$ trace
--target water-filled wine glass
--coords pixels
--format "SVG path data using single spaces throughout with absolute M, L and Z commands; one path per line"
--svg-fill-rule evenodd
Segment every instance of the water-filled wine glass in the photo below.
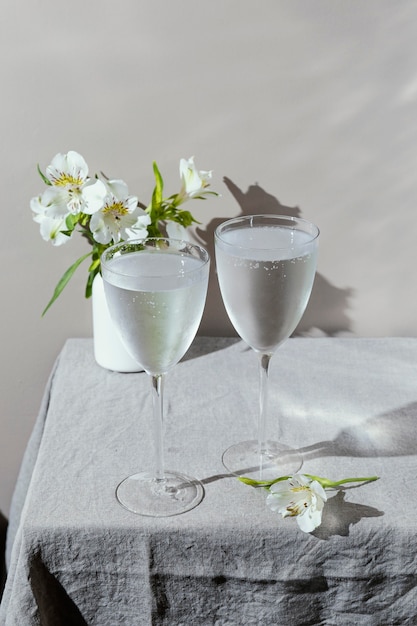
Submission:
M 150 238 L 143 241 L 130 241 L 114 245 L 103 253 L 101 263 L 105 292 L 110 314 L 125 346 L 150 377 L 153 403 L 153 424 L 155 455 L 155 468 L 153 472 L 147 468 L 123 480 L 117 487 L 116 494 L 118 501 L 126 508 L 135 513 L 157 517 L 176 515 L 192 509 L 201 501 L 204 492 L 202 484 L 196 479 L 180 473 L 166 470 L 164 466 L 163 423 L 163 384 L 166 373 L 178 363 L 193 341 L 202 317 L 207 291 L 210 259 L 206 250 L 189 242 L 165 238 Z
M 295 330 L 304 312 L 309 299 L 315 277 L 319 232 L 315 225 L 305 220 L 290 216 L 268 215 L 252 215 L 234 218 L 223 223 L 215 231 L 215 250 L 218 279 L 222 296 L 227 313 L 236 331 L 258 356 L 260 377 L 258 430 L 256 439 L 233 444 L 223 455 L 223 464 L 231 473 L 261 479 L 294 473 L 302 466 L 302 458 L 298 453 L 279 441 L 268 441 L 267 436 L 267 405 L 269 366 L 271 358 L 277 349 Z

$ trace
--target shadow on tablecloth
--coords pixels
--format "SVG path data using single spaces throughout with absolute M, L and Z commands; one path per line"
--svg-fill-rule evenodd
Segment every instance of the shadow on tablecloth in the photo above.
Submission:
M 317 539 L 327 540 L 336 535 L 345 537 L 349 536 L 351 526 L 357 524 L 362 518 L 377 517 L 383 516 L 384 512 L 373 507 L 352 502 L 345 501 L 345 494 L 343 489 L 339 489 L 335 495 L 329 498 L 323 511 L 322 524 L 312 533 Z
M 189 349 L 181 361 L 185 361 L 203 356 L 207 354 L 225 349 L 236 343 L 243 342 L 239 337 L 201 337 L 202 341 L 199 341 L 200 337 L 198 335 L 196 339 L 191 345 Z
M 69 596 L 65 589 L 54 574 L 49 571 L 40 554 L 34 554 L 29 569 L 29 574 L 31 587 L 39 615 L 40 624 L 50 624 L 56 626 L 88 626 L 77 606 Z
M 329 441 L 321 441 L 311 445 L 300 448 L 297 452 L 303 455 L 304 461 L 327 456 L 342 457 L 389 457 L 413 455 L 417 455 L 417 430 L 415 426 L 417 418 L 417 401 L 376 416 L 359 425 L 342 429 L 334 439 Z

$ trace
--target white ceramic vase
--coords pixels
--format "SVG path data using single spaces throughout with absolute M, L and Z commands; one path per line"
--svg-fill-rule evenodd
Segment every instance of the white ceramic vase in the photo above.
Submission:
M 120 339 L 109 312 L 105 296 L 102 277 L 98 273 L 93 282 L 92 297 L 93 333 L 94 343 L 94 354 L 96 362 L 102 367 L 109 370 L 120 372 L 139 372 L 144 370 L 133 358 L 126 349 Z

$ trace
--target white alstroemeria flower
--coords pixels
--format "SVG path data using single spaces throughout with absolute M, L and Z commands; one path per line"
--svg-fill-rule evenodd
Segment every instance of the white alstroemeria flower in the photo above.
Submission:
M 172 221 L 166 222 L 165 229 L 168 237 L 172 239 L 177 239 L 187 241 L 191 240 L 186 228 L 179 223 Z
M 127 240 L 136 239 L 144 239 L 148 236 L 148 232 L 147 227 L 151 222 L 151 218 L 144 210 L 139 207 L 135 209 L 134 215 L 136 215 L 136 221 L 132 227 L 126 227 L 124 230 Z
M 52 185 L 65 187 L 69 185 L 74 185 L 81 186 L 88 180 L 88 166 L 82 155 L 74 151 L 70 151 L 64 154 L 58 153 L 52 160 L 50 164 L 46 169 L 46 176 Z
M 186 159 L 181 159 L 179 169 L 182 182 L 182 187 L 179 196 L 181 203 L 191 198 L 200 198 L 206 194 L 212 177 L 212 171 L 198 171 L 194 163 L 194 157 L 190 157 L 187 161 Z
M 121 199 L 128 198 L 129 194 L 128 185 L 123 180 L 119 179 L 109 179 L 104 176 L 103 181 L 106 188 L 106 193 L 111 194 L 116 198 Z
M 57 154 L 46 169 L 46 177 L 51 184 L 45 191 L 43 195 L 43 204 L 48 206 L 48 216 L 53 217 L 59 217 L 66 213 L 77 214 L 81 212 L 90 215 L 100 209 L 107 192 L 105 185 L 99 180 L 92 180 L 88 178 L 88 167 L 83 157 L 75 151 L 70 151 L 65 154 Z
M 136 239 L 144 239 L 147 235 L 147 226 L 150 222 L 150 216 L 142 209 L 138 205 L 138 197 L 128 195 L 128 187 L 123 181 L 117 180 L 107 180 L 103 183 L 107 189 L 107 195 L 105 196 L 103 205 L 101 209 L 92 215 L 90 222 L 90 228 L 94 238 L 98 243 L 107 244 L 111 242 L 117 243 L 121 240 Z
M 34 215 L 33 217 L 34 221 L 40 224 L 40 234 L 45 241 L 51 241 L 54 246 L 58 246 L 67 242 L 71 237 L 61 231 L 66 231 L 67 229 L 65 217 L 49 217 L 46 213 L 47 208 L 42 203 L 42 197 L 36 197 L 31 200 L 30 205 Z
M 272 484 L 266 501 L 271 510 L 279 512 L 283 518 L 290 516 L 296 516 L 298 525 L 302 531 L 307 533 L 311 532 L 321 524 L 322 512 L 324 505 L 327 500 L 327 496 L 323 487 L 320 483 L 302 474 L 297 474 L 284 481 Z
M 115 243 L 135 239 L 142 240 L 149 236 L 161 236 L 166 229 L 170 238 L 188 239 L 186 228 L 197 222 L 189 211 L 181 209 L 180 205 L 188 199 L 203 199 L 209 194 L 217 196 L 216 192 L 208 190 L 213 172 L 197 171 L 193 158 L 180 160 L 181 191 L 166 197 L 164 193 L 164 181 L 155 160 L 153 166 L 155 185 L 150 202 L 144 211 L 145 203 L 139 206 L 138 199 L 130 196 L 126 183 L 118 179 L 109 179 L 103 174 L 90 178 L 88 164 L 78 152 L 57 153 L 43 173 L 38 166 L 38 172 L 46 186 L 42 194 L 30 201 L 34 219 L 39 225 L 42 238 L 58 246 L 68 241 L 76 230 L 87 239 L 92 248 L 92 252 L 85 254 L 73 263 L 59 281 L 43 313 L 47 311 L 59 296 L 81 263 L 92 254 L 93 262 L 88 269 L 88 277 L 85 295 L 90 298 L 93 279 L 100 270 L 100 255 L 104 249 Z

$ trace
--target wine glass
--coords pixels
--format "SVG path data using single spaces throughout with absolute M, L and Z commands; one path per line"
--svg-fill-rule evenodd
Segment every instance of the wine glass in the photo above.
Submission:
M 202 317 L 207 291 L 210 259 L 207 251 L 201 247 L 185 241 L 165 238 L 149 238 L 145 240 L 121 242 L 107 249 L 100 258 L 106 298 L 111 316 L 125 346 L 150 377 L 152 386 L 155 463 L 154 473 L 146 469 L 123 480 L 117 487 L 116 494 L 118 501 L 126 508 L 138 514 L 156 517 L 166 517 L 182 513 L 196 507 L 203 497 L 203 486 L 198 480 L 181 473 L 164 470 L 163 428 L 163 384 L 165 375 L 183 356 L 193 341 Z
M 250 215 L 231 219 L 219 225 L 215 232 L 215 249 L 218 280 L 225 308 L 236 331 L 258 356 L 260 377 L 258 426 L 257 439 L 234 444 L 224 452 L 222 460 L 225 467 L 234 475 L 246 475 L 261 480 L 277 477 L 278 471 L 283 475 L 291 474 L 299 470 L 302 464 L 302 455 L 280 442 L 267 440 L 267 405 L 269 366 L 271 358 L 281 343 L 291 335 L 300 321 L 309 299 L 315 276 L 319 233 L 318 228 L 309 222 L 295 217 L 275 215 Z

